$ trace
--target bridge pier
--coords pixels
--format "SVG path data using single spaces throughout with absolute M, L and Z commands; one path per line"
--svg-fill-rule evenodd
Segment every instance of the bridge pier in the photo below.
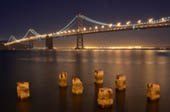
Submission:
M 83 35 L 81 34 L 76 36 L 78 37 L 77 38 L 76 43 L 77 41 L 76 45 L 76 49 L 84 49 L 84 44 Z
M 53 49 L 53 38 L 48 36 L 47 36 L 45 40 L 46 44 L 46 48 L 50 50 L 51 49 Z

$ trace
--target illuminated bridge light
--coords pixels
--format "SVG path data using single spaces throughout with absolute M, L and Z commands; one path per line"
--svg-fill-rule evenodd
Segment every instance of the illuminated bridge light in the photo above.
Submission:
M 109 28 L 110 28 L 114 25 L 111 24 L 109 24 Z
M 131 21 L 127 21 L 126 24 L 126 25 L 130 25 L 131 23 Z
M 48 36 L 52 36 L 52 33 L 51 33 L 49 34 L 48 35 Z
M 69 31 L 68 29 L 68 33 L 71 33 L 70 29 Z
M 45 38 L 46 36 L 46 34 L 41 35 L 42 38 Z
M 82 29 L 77 29 L 73 30 L 75 29 L 67 30 L 63 31 L 63 29 L 70 28 L 70 26 L 71 26 L 74 21 L 75 23 L 76 18 L 76 16 L 73 21 L 72 21 L 67 25 L 63 28 L 57 32 L 55 33 L 44 34 L 40 34 L 36 32 L 32 29 L 29 29 L 27 34 L 30 32 L 35 36 L 28 37 L 28 35 L 25 35 L 24 38 L 22 38 L 18 40 L 14 39 L 16 38 L 8 39 L 11 41 L 9 41 L 3 45 L 7 45 L 5 46 L 15 44 L 22 42 L 26 42 L 32 40 L 40 39 L 42 38 L 46 38 L 48 36 L 52 37 L 53 36 L 63 36 L 63 34 L 72 35 L 72 33 L 76 33 L 77 34 L 81 32 L 85 33 L 85 34 L 87 33 L 100 32 L 104 31 L 106 26 L 104 25 L 107 25 L 107 31 L 113 31 L 111 30 L 115 31 L 124 30 L 128 28 L 129 27 L 125 27 L 126 25 L 130 25 L 129 30 L 137 29 L 142 28 L 140 29 L 145 28 L 150 28 L 161 27 L 165 27 L 170 26 L 170 17 L 166 17 L 160 18 L 156 20 L 155 20 L 152 18 L 149 19 L 145 22 L 141 21 L 143 20 L 138 20 L 137 23 L 138 25 L 132 24 L 131 21 L 127 21 L 126 24 L 121 26 L 121 22 L 119 22 L 115 25 L 118 27 L 114 27 L 112 26 L 116 26 L 111 24 L 108 25 L 109 24 L 104 24 L 101 22 L 96 21 L 89 19 L 86 20 L 88 21 L 95 24 L 102 24 L 99 26 L 89 27 L 85 27 Z M 142 24 L 146 24 L 147 25 L 142 25 Z M 140 27 L 138 27 L 139 24 Z M 131 48 L 133 47 L 128 47 Z M 137 46 L 136 48 L 138 48 Z
M 99 29 L 98 28 L 98 26 L 95 26 L 95 30 Z
M 148 20 L 149 23 L 153 23 L 153 18 L 151 18 L 149 19 Z
M 142 20 L 138 20 L 137 23 L 140 24 L 142 23 Z
M 162 23 L 163 22 L 166 22 L 166 19 L 165 18 L 161 18 Z
M 83 31 L 86 31 L 86 27 L 85 28 L 84 26 Z
M 74 28 L 72 31 L 73 32 L 75 32 Z
M 121 26 L 121 22 L 119 22 L 118 21 L 117 26 Z

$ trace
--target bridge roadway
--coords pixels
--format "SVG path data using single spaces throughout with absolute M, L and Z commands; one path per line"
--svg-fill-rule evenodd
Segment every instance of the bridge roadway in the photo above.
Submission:
M 128 25 L 112 26 L 103 26 L 87 27 L 89 28 L 84 27 L 84 28 L 80 30 L 81 29 L 74 29 L 61 32 L 52 33 L 39 35 L 30 37 L 28 38 L 24 38 L 10 42 L 5 43 L 5 44 L 3 45 L 8 46 L 19 43 L 29 41 L 40 39 L 53 38 L 57 38 L 65 36 L 72 36 L 81 34 L 85 35 L 83 34 L 91 34 L 96 33 L 111 32 L 122 31 L 133 30 L 146 29 L 159 28 L 170 27 L 170 21 L 168 21 L 166 22 L 149 23 L 143 24 Z

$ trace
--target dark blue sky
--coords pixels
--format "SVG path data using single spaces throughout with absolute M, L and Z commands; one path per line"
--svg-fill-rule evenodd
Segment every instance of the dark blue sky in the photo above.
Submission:
M 115 23 L 119 21 L 124 22 L 128 20 L 135 22 L 139 19 L 146 20 L 151 17 L 158 18 L 166 16 L 170 16 L 170 5 L 169 7 L 170 1 L 168 0 L 1 0 L 0 5 L 0 40 L 8 39 L 11 34 L 17 37 L 22 37 L 29 28 L 34 28 L 37 32 L 41 33 L 46 33 L 55 32 L 60 29 L 68 23 L 74 16 L 80 12 L 85 15 L 96 20 L 108 23 Z M 161 29 L 157 29 L 142 31 L 138 31 L 118 32 L 112 33 L 91 35 L 87 35 L 85 39 L 87 44 L 98 44 L 102 41 L 106 44 L 110 45 L 115 44 L 146 44 L 162 44 L 166 45 L 170 44 L 170 28 L 165 28 Z M 62 41 L 60 38 L 60 43 L 64 42 L 66 39 L 65 37 Z M 67 39 L 71 42 L 72 42 L 72 39 Z

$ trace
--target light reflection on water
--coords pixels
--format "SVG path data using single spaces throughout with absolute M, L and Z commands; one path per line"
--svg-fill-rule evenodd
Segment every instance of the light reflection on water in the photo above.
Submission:
M 168 97 L 170 93 L 170 79 L 169 75 L 170 71 L 170 59 L 169 55 L 159 54 L 160 51 L 148 50 L 109 50 L 103 51 L 97 50 L 95 51 L 28 51 L 0 51 L 0 73 L 2 78 L 0 82 L 3 86 L 1 90 L 1 96 L 3 97 L 1 103 L 9 107 L 4 109 L 11 111 L 15 110 L 20 111 L 26 112 L 33 111 L 39 111 L 43 112 L 50 111 L 72 111 L 77 112 L 81 111 L 96 112 L 110 111 L 121 112 L 135 112 L 140 110 L 142 112 L 161 112 L 170 111 L 170 97 Z M 114 91 L 115 95 L 114 99 L 114 104 L 112 108 L 104 110 L 98 107 L 97 102 L 97 92 L 99 87 L 109 87 L 114 89 L 114 80 L 117 74 L 120 73 L 125 74 L 127 78 L 127 88 L 125 92 L 118 92 Z M 31 84 L 31 99 L 26 102 L 19 102 L 16 98 L 16 81 L 29 81 Z M 146 84 L 149 82 L 155 82 L 160 84 L 161 88 L 161 98 L 159 102 L 147 102 L 145 97 L 146 89 Z M 76 76 L 79 77 L 83 81 L 84 87 L 84 94 L 81 96 L 76 96 L 72 95 L 71 90 L 71 78 Z M 104 85 L 94 85 L 94 69 L 103 69 L 105 74 L 104 79 Z M 57 78 L 59 73 L 64 71 L 68 72 L 68 88 L 59 88 Z M 169 53 L 169 51 L 164 51 L 164 53 Z

